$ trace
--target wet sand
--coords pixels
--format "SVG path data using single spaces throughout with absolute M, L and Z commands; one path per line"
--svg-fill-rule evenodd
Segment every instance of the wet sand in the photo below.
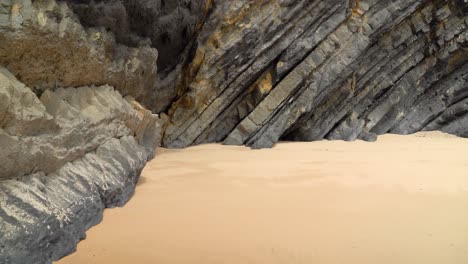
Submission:
M 205 145 L 182 150 L 160 150 L 157 157 L 145 169 L 135 195 L 126 207 L 105 211 L 104 221 L 89 231 L 87 239 L 79 244 L 78 252 L 62 260 L 61 264 L 121 263 L 156 264 L 258 263 L 271 264 L 279 263 L 414 264 L 468 264 L 468 140 L 437 133 L 425 133 L 411 136 L 385 135 L 375 143 L 357 142 L 344 142 L 282 143 L 272 149 L 262 150 L 216 145 Z

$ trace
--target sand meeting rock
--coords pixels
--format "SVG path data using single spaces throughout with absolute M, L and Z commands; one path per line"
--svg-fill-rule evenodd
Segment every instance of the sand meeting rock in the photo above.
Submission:
M 468 138 L 468 3 L 463 0 L 175 0 L 2 0 L 0 4 L 0 161 L 0 230 L 9 230 L 0 234 L 0 264 L 48 263 L 73 251 L 86 229 L 98 222 L 104 207 L 123 205 L 131 195 L 141 170 L 154 155 L 156 147 L 180 148 L 212 142 L 261 148 L 273 147 L 278 141 L 355 140 L 375 141 L 383 134 L 406 134 L 436 130 Z

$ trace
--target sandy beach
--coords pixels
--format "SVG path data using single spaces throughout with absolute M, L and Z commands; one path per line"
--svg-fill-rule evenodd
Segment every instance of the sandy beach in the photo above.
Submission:
M 413 136 L 384 135 L 376 143 L 331 141 L 304 143 L 280 143 L 274 149 L 252 150 L 247 148 L 217 145 L 204 145 L 181 150 L 160 149 L 156 158 L 146 166 L 133 199 L 123 208 L 106 210 L 103 222 L 89 231 L 87 239 L 80 243 L 76 253 L 57 262 L 63 264 L 137 263 L 142 264 L 215 263 L 238 264 L 243 263 L 288 264 L 299 263 L 332 264 L 336 263 L 431 264 L 468 264 L 468 140 L 439 133 L 421 133 Z

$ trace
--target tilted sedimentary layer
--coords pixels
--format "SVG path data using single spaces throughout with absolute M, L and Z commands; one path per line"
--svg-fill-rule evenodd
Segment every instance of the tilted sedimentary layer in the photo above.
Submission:
M 170 121 L 165 131 L 164 146 L 184 147 L 194 144 L 223 141 L 228 144 L 245 144 L 255 147 L 270 147 L 280 139 L 312 141 L 325 138 L 352 140 L 358 138 L 370 140 L 383 133 L 411 133 L 422 130 L 439 130 L 468 137 L 467 95 L 467 62 L 468 58 L 467 3 L 463 1 L 388 1 L 366 0 L 355 1 L 341 0 L 321 1 L 303 0 L 277 1 L 271 0 L 245 1 L 215 1 L 216 7 L 197 38 L 195 55 L 186 72 L 186 93 L 169 109 Z
M 72 252 L 87 228 L 99 222 L 104 208 L 123 205 L 131 196 L 140 172 L 159 144 L 168 147 L 181 147 L 210 142 L 251 146 L 257 148 L 273 146 L 280 139 L 306 141 L 325 139 L 375 140 L 378 135 L 386 133 L 406 134 L 436 129 L 468 138 L 468 2 L 461 0 L 117 0 L 1 0 L 0 5 L 0 200 L 0 263 L 48 263 Z

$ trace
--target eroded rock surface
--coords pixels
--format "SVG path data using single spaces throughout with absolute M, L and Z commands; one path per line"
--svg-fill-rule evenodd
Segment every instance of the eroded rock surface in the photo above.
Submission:
M 255 147 L 269 147 L 282 138 L 307 141 L 325 139 L 375 139 L 376 135 L 390 132 L 405 134 L 423 130 L 441 130 L 467 137 L 468 125 L 466 113 L 468 44 L 466 1 L 385 1 L 367 0 L 353 1 L 343 0 L 321 1 L 304 0 L 284 1 L 263 0 L 259 1 L 217 1 L 212 14 L 197 39 L 196 52 L 187 72 L 187 91 L 169 110 L 171 120 L 165 132 L 164 145 L 171 147 L 185 147 L 193 144 L 223 141 L 228 144 L 245 144 Z
M 0 263 L 48 263 L 74 251 L 78 241 L 84 237 L 84 231 L 101 220 L 102 210 L 106 207 L 121 206 L 130 198 L 141 171 L 147 160 L 153 157 L 155 149 L 159 144 L 161 135 L 161 124 L 159 118 L 143 108 L 131 98 L 124 99 L 119 93 L 109 86 L 58 89 L 53 92 L 47 89 L 39 98 L 4 68 L 0 68 L 0 105 L 4 107 L 0 121 L 0 138 L 2 167 L 0 177 Z
M 160 144 L 162 124 L 158 116 L 144 108 L 155 104 L 157 76 L 157 51 L 151 44 L 150 40 L 137 36 L 126 42 L 105 27 L 90 27 L 82 24 L 70 3 L 55 1 L 6 0 L 0 2 L 0 157 L 2 161 L 0 172 L 0 264 L 35 263 L 49 263 L 73 252 L 87 229 L 100 221 L 104 207 L 123 206 L 131 196 L 141 171 L 148 160 L 154 156 L 155 148 Z
M 78 16 L 85 27 L 103 27 L 114 33 L 118 41 L 130 46 L 136 45 L 139 38 L 149 38 L 153 47 L 157 48 L 160 54 L 158 60 L 158 64 L 161 70 L 166 70 L 174 67 L 178 62 L 179 56 L 193 37 L 195 32 L 201 25 L 199 24 L 205 14 L 206 0 L 173 0 L 169 1 L 165 0 L 106 0 L 99 1 L 81 0 L 65 0 L 71 4 L 73 9 Z
M 133 47 L 122 45 L 116 42 L 114 35 L 109 33 L 105 28 L 85 28 L 80 24 L 79 20 L 67 3 L 49 0 L 32 2 L 28 0 L 14 1 L 2 1 L 0 9 L 0 34 L 2 38 L 0 42 L 0 64 L 7 68 L 22 82 L 39 94 L 46 90 L 61 87 L 73 87 L 97 85 L 110 85 L 114 87 L 123 95 L 131 95 L 145 103 L 151 103 L 151 96 L 154 92 L 157 75 L 157 51 L 149 45 L 148 41 L 141 40 Z
M 2 0 L 0 6 L 0 209 L 0 263 L 48 263 L 72 252 L 86 229 L 100 221 L 103 208 L 122 205 L 129 199 L 142 168 L 160 143 L 167 147 L 181 147 L 210 142 L 251 146 L 255 148 L 271 147 L 280 139 L 307 141 L 329 139 L 374 141 L 383 133 L 407 134 L 436 129 L 468 138 L 468 3 L 463 0 L 241 0 Z

